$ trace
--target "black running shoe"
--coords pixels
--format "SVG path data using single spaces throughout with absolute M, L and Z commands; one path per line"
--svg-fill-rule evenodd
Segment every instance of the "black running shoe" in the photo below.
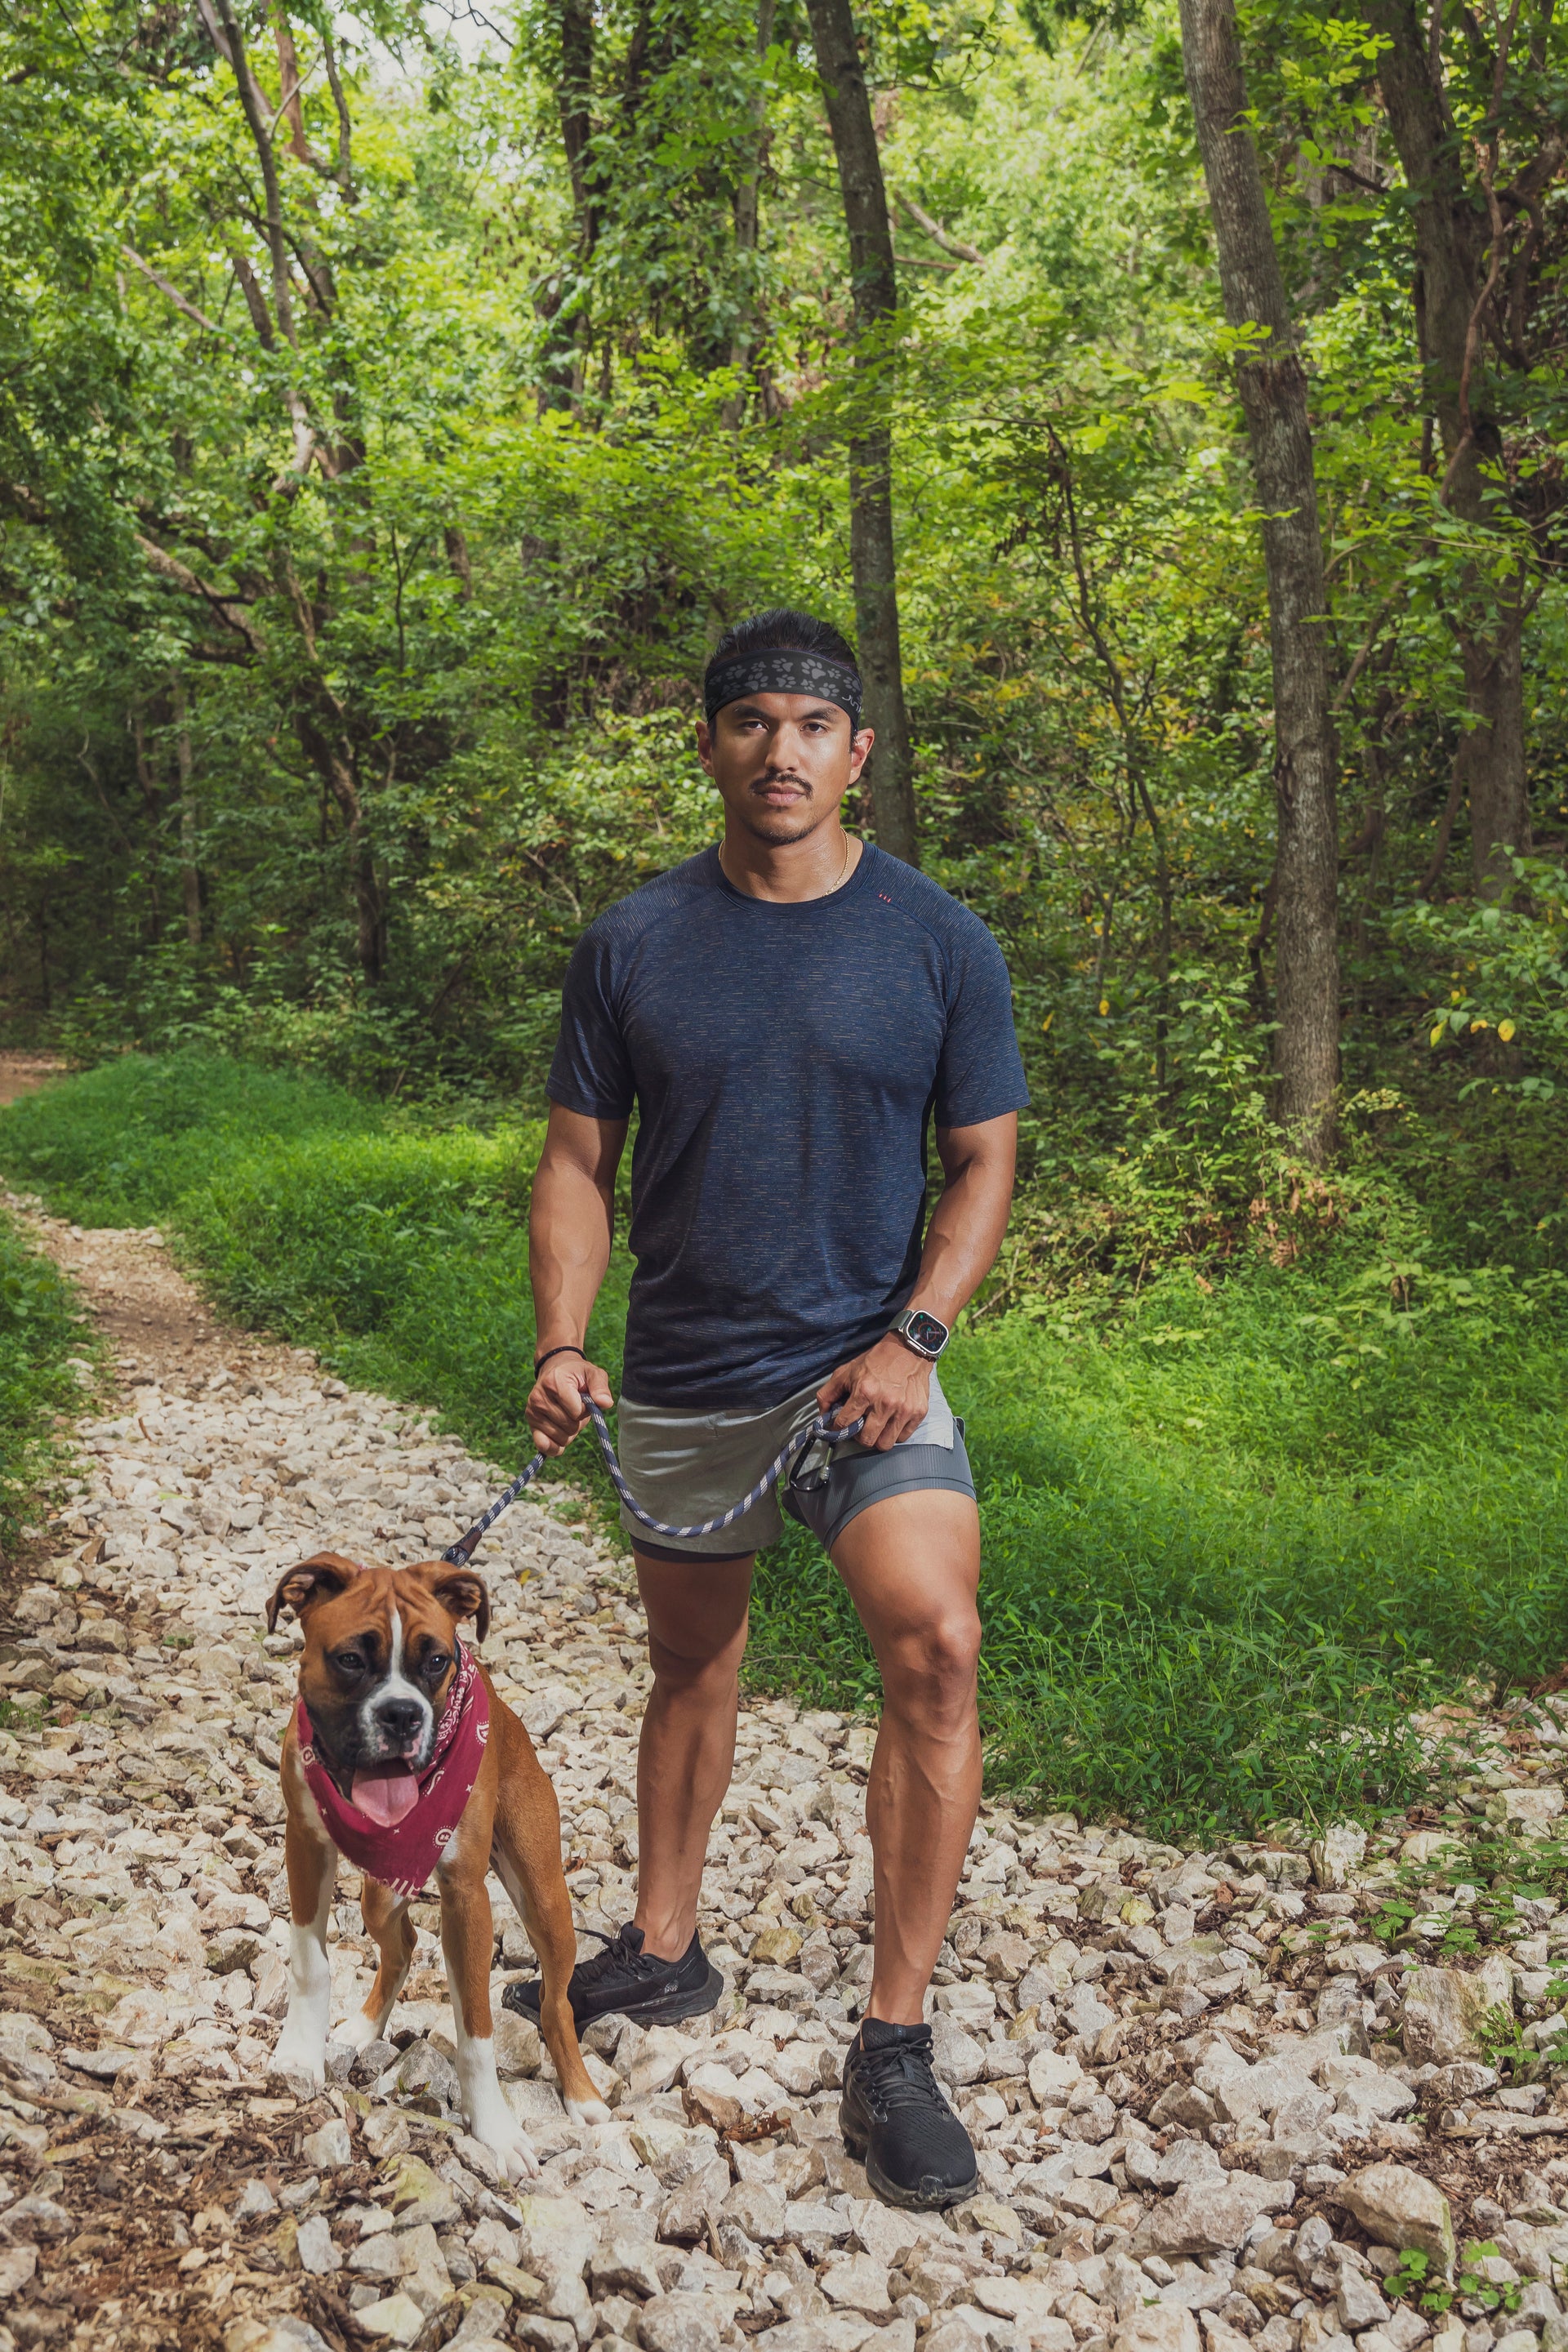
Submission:
M 709 1960 L 696 1934 L 685 1953 L 677 1960 L 660 1959 L 644 1951 L 644 1931 L 628 1922 L 611 1938 L 600 1937 L 606 1948 L 575 1966 L 569 1983 L 569 2000 L 579 2031 L 601 2016 L 622 2013 L 643 2026 L 678 2021 L 713 2011 L 724 1991 L 724 1977 Z M 510 1983 L 501 1993 L 502 2006 L 538 2021 L 542 1987 L 538 1979 Z
M 980 2186 L 973 2144 L 938 2086 L 931 2066 L 932 2035 L 929 2026 L 900 2026 L 868 2018 L 846 2055 L 839 2125 L 849 2155 L 864 2159 L 869 2186 L 885 2203 L 910 2210 L 941 2210 L 974 2194 Z

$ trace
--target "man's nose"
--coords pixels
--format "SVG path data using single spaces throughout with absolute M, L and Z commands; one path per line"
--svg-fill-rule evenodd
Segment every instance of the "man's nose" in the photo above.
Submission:
M 400 1741 L 413 1738 L 423 1727 L 424 1711 L 416 1701 L 399 1698 L 392 1698 L 381 1702 L 375 1710 L 378 1726 L 387 1737 Z

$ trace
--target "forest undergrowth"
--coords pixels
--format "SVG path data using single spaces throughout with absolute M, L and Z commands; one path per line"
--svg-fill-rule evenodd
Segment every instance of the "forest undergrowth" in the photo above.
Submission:
M 1185 1836 L 1383 1811 L 1428 1791 L 1430 1768 L 1408 1723 L 1412 1706 L 1486 1681 L 1522 1682 L 1561 1664 L 1568 1591 L 1568 1518 L 1560 1441 L 1568 1376 L 1563 1277 L 1421 1260 L 1419 1213 L 1385 1172 L 1378 1188 L 1347 1184 L 1329 1242 L 1203 1258 L 1170 1253 L 1131 1286 L 1014 1276 L 956 1336 L 945 1383 L 964 1417 L 983 1502 L 984 1724 L 993 1787 Z M 530 1120 L 454 1126 L 369 1102 L 321 1079 L 193 1052 L 114 1059 L 0 1112 L 0 1171 L 84 1225 L 160 1225 L 226 1315 L 316 1346 L 344 1376 L 437 1410 L 468 1443 L 509 1464 L 531 1450 L 522 1413 L 533 1344 L 524 1222 L 541 1125 Z M 750 1674 L 820 1703 L 875 1706 L 876 1670 L 836 1576 L 795 1529 L 760 1562 Z M 70 1303 L 36 1260 L 16 1255 L 0 1274 L 47 1343 L 11 1356 L 22 1418 L 59 1396 Z M 590 1339 L 616 1374 L 628 1265 L 617 1253 Z M 609 1521 L 610 1494 L 596 1457 L 581 1445 L 548 1475 L 572 1482 Z
M 93 1346 L 70 1286 L 47 1260 L 30 1248 L 14 1222 L 0 1213 L 0 1551 L 8 1552 L 16 1539 L 30 1498 L 50 1466 L 61 1418 L 80 1395 L 76 1366 L 89 1366 Z

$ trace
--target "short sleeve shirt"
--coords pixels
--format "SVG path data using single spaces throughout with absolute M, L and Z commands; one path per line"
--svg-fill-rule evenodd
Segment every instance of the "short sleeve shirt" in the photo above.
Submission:
M 639 1116 L 632 1168 L 631 1286 L 623 1376 L 624 1392 L 637 1403 L 719 1412 L 764 1409 L 815 1383 L 881 1336 L 915 1286 L 925 1223 L 927 1129 L 976 1125 L 1025 1107 L 1027 1098 L 1004 958 L 984 923 L 926 877 L 868 844 L 848 883 L 827 897 L 789 904 L 756 899 L 732 887 L 711 848 L 609 908 L 585 931 L 570 961 L 548 1094 L 567 1109 L 602 1120 Z

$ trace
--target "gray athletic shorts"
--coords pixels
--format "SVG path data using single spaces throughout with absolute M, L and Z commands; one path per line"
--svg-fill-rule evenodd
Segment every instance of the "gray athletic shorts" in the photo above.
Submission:
M 851 1442 L 830 1448 L 816 1444 L 796 1461 L 788 1488 L 773 1487 L 749 1513 L 716 1534 L 682 1540 L 651 1537 L 623 1506 L 620 1523 L 640 1551 L 658 1559 L 738 1559 L 778 1541 L 783 1530 L 781 1505 L 830 1551 L 846 1527 L 869 1505 L 895 1493 L 947 1490 L 975 1496 L 962 1423 L 952 1414 L 933 1370 L 927 1416 L 905 1442 L 883 1452 Z M 716 1516 L 751 1488 L 792 1433 L 817 1416 L 816 1391 L 812 1387 L 763 1412 L 711 1412 L 640 1405 L 622 1398 L 617 1413 L 618 1452 L 623 1472 L 641 1505 L 664 1522 L 689 1526 Z

